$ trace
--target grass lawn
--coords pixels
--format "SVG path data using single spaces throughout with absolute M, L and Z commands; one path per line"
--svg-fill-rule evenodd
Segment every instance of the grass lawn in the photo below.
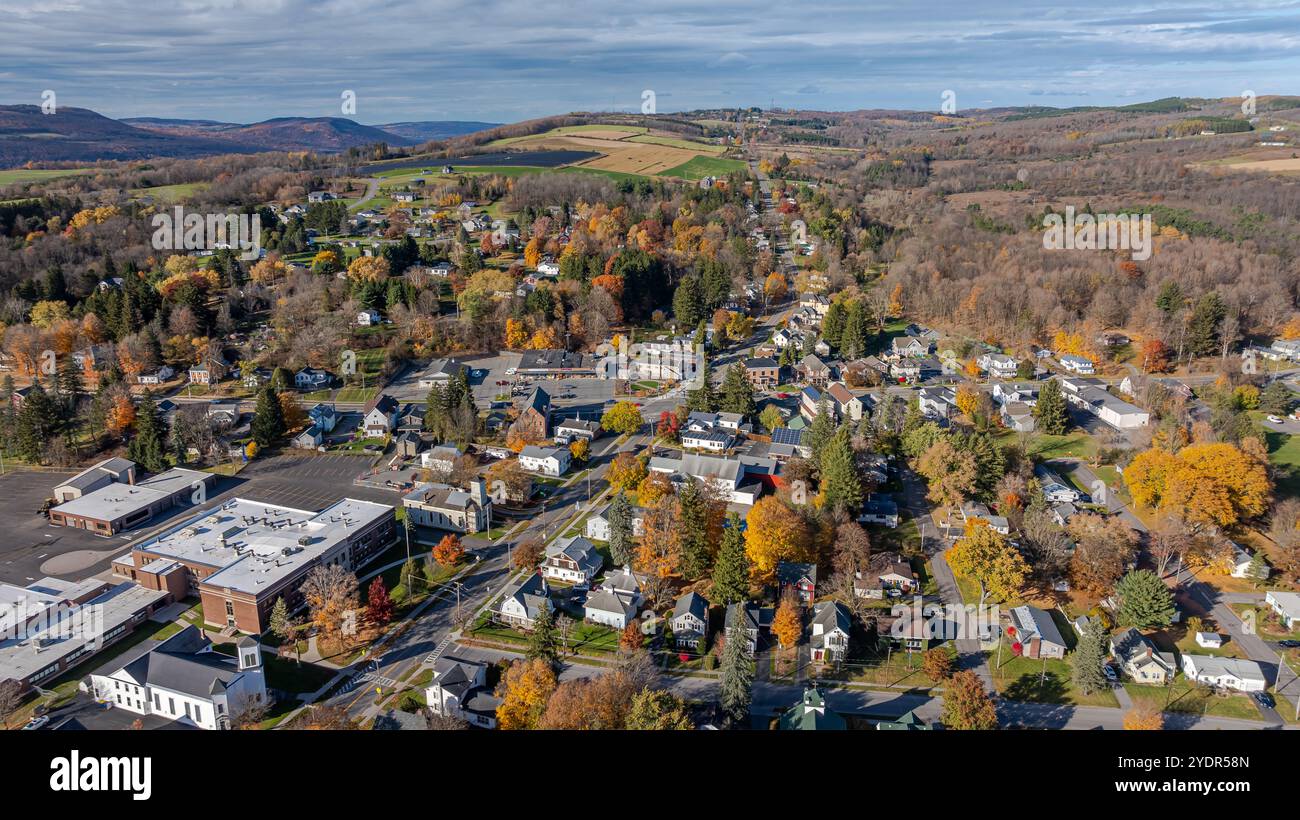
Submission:
M 746 169 L 746 164 L 739 160 L 727 159 L 712 157 L 697 156 L 680 165 L 664 170 L 661 175 L 691 179 L 699 179 L 705 176 L 723 176 L 727 174 Z
M 1073 684 L 1071 667 L 1067 660 L 1059 659 L 1036 660 L 1013 655 L 1005 643 L 1002 650 L 1001 666 L 997 666 L 997 652 L 989 653 L 988 661 L 995 687 L 1001 696 L 1014 700 L 1038 703 L 1086 706 L 1118 707 L 1118 701 L 1112 691 L 1108 689 L 1086 695 L 1077 690 Z
M 182 183 L 184 184 L 167 185 L 136 189 L 131 190 L 132 196 L 136 198 L 150 196 L 156 201 L 171 204 L 190 197 L 208 187 L 208 183 Z
M 1078 431 L 1059 436 L 1036 433 L 1029 434 L 1026 455 L 1044 460 L 1064 457 L 1089 458 L 1096 453 L 1097 441 L 1084 431 Z M 999 437 L 1003 445 L 1016 443 L 1020 434 L 1014 431 L 1004 431 Z
M 1246 603 L 1230 603 L 1230 608 L 1240 617 L 1244 620 L 1249 617 L 1247 613 L 1252 613 L 1255 620 L 1255 627 L 1259 636 L 1267 640 L 1294 639 L 1300 639 L 1300 629 L 1288 631 L 1280 622 L 1272 608 L 1264 605 L 1256 606 Z
M 1249 696 L 1241 693 L 1227 694 L 1216 694 L 1206 687 L 1193 685 L 1181 676 L 1175 683 L 1162 687 L 1125 684 L 1126 691 L 1136 704 L 1145 703 L 1153 704 L 1166 712 L 1258 720 L 1260 714 Z
M 715 154 L 721 154 L 726 150 L 726 146 L 715 144 L 711 144 L 680 138 L 669 137 L 647 134 L 626 138 L 630 142 L 646 143 L 664 145 Z
M 901 649 L 879 656 L 870 655 L 848 659 L 836 669 L 826 669 L 817 673 L 815 677 L 884 686 L 905 686 L 917 691 L 927 691 L 936 685 L 922 673 L 923 652 Z M 949 644 L 944 646 L 955 659 L 957 650 Z
M 0 170 L 0 186 L 43 181 L 60 177 L 93 173 L 95 169 L 22 169 Z
M 1276 469 L 1278 496 L 1293 496 L 1300 495 L 1300 439 L 1280 432 L 1266 431 L 1265 435 L 1270 461 Z

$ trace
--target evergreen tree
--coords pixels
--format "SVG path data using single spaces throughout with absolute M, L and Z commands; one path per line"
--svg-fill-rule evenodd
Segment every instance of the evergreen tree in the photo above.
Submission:
M 825 395 L 823 395 L 818 404 L 818 412 L 808 428 L 808 445 L 811 451 L 813 461 L 820 465 L 822 451 L 836 433 L 836 426 L 831 408 Z
M 1119 602 L 1118 618 L 1121 625 L 1132 626 L 1142 629 L 1167 627 L 1171 624 L 1175 611 L 1172 593 L 1162 579 L 1150 570 L 1136 570 L 1124 576 L 1115 586 L 1115 595 Z
M 259 392 L 250 429 L 253 439 L 261 450 L 276 444 L 285 434 L 285 423 L 282 407 L 275 391 L 268 385 Z
M 1098 618 L 1090 618 L 1071 657 L 1073 685 L 1086 695 L 1106 689 L 1108 685 L 1105 675 L 1102 670 L 1107 656 L 1107 633 Z
M 161 472 L 167 468 L 165 440 L 165 423 L 159 413 L 152 391 L 147 389 L 137 408 L 134 423 L 134 435 L 128 447 L 128 457 L 151 472 Z
M 969 452 L 974 456 L 978 471 L 976 484 L 978 494 L 988 498 L 994 491 L 997 483 L 1006 472 L 1006 456 L 988 431 L 955 435 L 953 443 L 960 449 Z
M 712 552 L 708 537 L 708 519 L 709 513 L 707 501 L 696 480 L 688 480 L 677 493 L 678 513 L 678 528 L 682 560 L 681 567 L 684 578 L 693 580 L 704 577 L 711 566 Z
M 423 429 L 434 435 L 440 444 L 444 438 L 443 433 L 447 416 L 446 397 L 442 386 L 435 382 L 430 389 L 426 397 L 426 409 L 423 419 Z
M 752 685 L 754 677 L 754 660 L 750 657 L 744 630 L 737 628 L 732 635 L 726 638 L 720 666 L 721 675 L 720 694 L 720 703 L 722 711 L 732 726 L 742 727 L 747 726 L 752 698 Z M 735 605 L 739 608 L 743 608 L 743 601 Z
M 1155 303 L 1158 309 L 1167 314 L 1173 314 L 1182 308 L 1184 304 L 1182 289 L 1176 281 L 1170 280 L 1163 285 L 1158 295 Z
M 15 422 L 16 430 L 16 448 L 19 455 L 27 461 L 35 463 L 40 461 L 49 441 L 59 434 L 59 428 L 57 408 L 54 402 L 46 392 L 38 380 L 33 382 L 32 388 L 23 401 Z
M 743 365 L 739 363 L 734 363 L 728 367 L 723 383 L 721 399 L 719 405 L 722 411 L 739 414 L 747 418 L 751 417 L 757 412 L 757 408 L 752 385 L 745 373 Z
M 1217 292 L 1211 291 L 1198 300 L 1188 321 L 1187 346 L 1189 353 L 1194 356 L 1208 356 L 1217 353 L 1221 326 L 1227 311 L 1225 304 Z
M 699 382 L 701 386 L 688 392 L 686 406 L 689 412 L 716 412 L 719 402 L 718 396 L 712 382 L 712 368 L 707 357 L 705 357 L 699 373 Z
M 843 359 L 848 360 L 859 358 L 865 353 L 870 337 L 869 321 L 865 305 L 859 300 L 852 300 L 846 309 L 845 323 L 841 339 L 840 351 Z
M 557 666 L 559 661 L 559 637 L 555 626 L 553 614 L 548 606 L 541 606 L 534 622 L 534 627 L 530 637 L 526 655 L 529 660 L 541 658 L 553 667 Z
M 823 319 L 820 331 L 822 338 L 834 349 L 839 350 L 846 323 L 846 311 L 843 299 L 837 299 L 832 301 Z
M 713 603 L 724 605 L 746 600 L 749 593 L 749 563 L 745 548 L 745 541 L 741 526 L 741 519 L 737 513 L 730 512 L 724 529 L 718 555 L 713 571 L 713 587 L 711 599 Z
M 698 280 L 693 276 L 686 276 L 679 283 L 673 298 L 673 310 L 679 326 L 696 327 L 704 318 L 704 304 Z
M 56 375 L 56 388 L 63 402 L 65 419 L 71 420 L 74 415 L 78 402 L 78 398 L 85 390 L 82 369 L 71 356 L 65 356 L 59 363 Z
M 1038 431 L 1050 435 L 1063 435 L 1069 428 L 1069 417 L 1067 412 L 1065 399 L 1061 389 L 1059 380 L 1053 379 L 1046 382 L 1040 391 L 1038 402 L 1034 410 L 1034 414 Z
M 826 508 L 831 509 L 840 507 L 856 514 L 865 495 L 850 441 L 849 429 L 845 427 L 840 429 L 823 449 L 819 463 L 820 477 L 820 491 Z
M 635 546 L 633 541 L 632 510 L 630 501 L 621 489 L 611 502 L 608 513 L 610 536 L 609 546 L 612 560 L 616 566 L 625 566 L 631 564 Z

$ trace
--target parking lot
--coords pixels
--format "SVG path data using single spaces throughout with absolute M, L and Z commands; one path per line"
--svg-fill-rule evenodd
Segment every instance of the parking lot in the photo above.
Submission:
M 518 367 L 521 357 L 520 353 L 502 353 L 495 355 L 462 357 L 458 359 L 472 369 L 470 383 L 476 402 L 480 409 L 487 409 L 502 394 L 515 406 L 524 399 L 532 387 L 541 386 L 552 398 L 552 406 L 558 411 L 556 419 L 580 415 L 585 418 L 599 417 L 607 403 L 614 399 L 614 381 L 589 377 L 562 379 L 523 379 L 506 372 Z M 414 367 L 398 376 L 383 391 L 405 403 L 424 403 L 429 390 L 418 384 L 425 367 Z M 511 392 L 514 387 L 522 388 L 520 393 Z
M 23 471 L 0 476 L 0 519 L 6 523 L 0 534 L 0 581 L 24 586 L 44 576 L 80 579 L 108 571 L 112 559 L 126 551 L 130 544 L 176 519 L 190 514 L 192 507 L 179 506 L 137 528 L 105 538 L 77 528 L 52 526 L 37 511 L 56 485 L 75 473 Z M 251 498 L 300 509 L 317 510 L 346 496 L 393 505 L 401 500 L 395 492 L 376 487 L 355 486 L 352 481 L 369 467 L 370 457 L 346 455 L 311 455 L 288 452 L 252 462 L 236 477 L 220 477 L 209 503 L 219 503 L 236 496 Z
M 70 472 L 19 471 L 0 476 L 0 518 L 5 524 L 0 530 L 0 581 L 24 586 L 44 576 L 79 579 L 108 570 L 112 558 L 124 552 L 133 535 L 126 533 L 111 537 L 102 537 L 77 528 L 53 526 L 38 511 L 55 486 L 76 473 Z M 160 516 L 148 525 L 153 526 L 171 516 Z

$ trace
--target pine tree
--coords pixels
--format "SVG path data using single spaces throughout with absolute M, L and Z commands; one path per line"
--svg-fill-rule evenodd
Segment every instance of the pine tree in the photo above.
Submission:
M 81 368 L 71 356 L 65 356 L 59 363 L 56 378 L 56 388 L 64 404 L 65 418 L 70 421 L 74 415 L 79 396 L 85 392 L 84 381 Z
M 1211 291 L 1198 300 L 1188 321 L 1187 334 L 1187 346 L 1190 354 L 1196 356 L 1206 356 L 1214 354 L 1218 350 L 1219 335 L 1222 323 L 1227 311 L 1225 304 L 1217 292 Z
M 624 491 L 620 490 L 611 503 L 608 512 L 610 532 L 610 540 L 609 544 L 612 562 L 618 566 L 631 565 L 634 548 L 631 504 Z
M 823 318 L 821 326 L 821 337 L 833 348 L 839 351 L 846 322 L 846 310 L 842 299 L 837 299 L 832 302 Z
M 737 513 L 731 512 L 728 516 L 723 532 L 718 556 L 713 571 L 713 587 L 711 599 L 714 604 L 727 605 L 747 599 L 749 592 L 749 563 L 745 548 L 744 534 L 741 528 L 741 519 Z
M 825 447 L 836 434 L 836 424 L 828 401 L 824 395 L 818 403 L 818 412 L 809 426 L 807 438 L 814 462 L 820 464 L 822 451 Z
M 678 285 L 673 300 L 673 310 L 679 326 L 694 327 L 704 319 L 704 305 L 698 280 L 693 276 L 686 276 Z
M 698 379 L 701 386 L 688 392 L 686 406 L 689 411 L 696 412 L 716 412 L 719 402 L 717 394 L 712 382 L 712 369 L 707 357 L 705 357 L 699 373 Z
M 858 358 L 865 352 L 870 336 L 869 323 L 866 309 L 860 300 L 854 300 L 847 306 L 844 329 L 841 338 L 840 350 L 842 358 L 849 360 Z
M 1171 624 L 1175 611 L 1172 593 L 1161 578 L 1149 570 L 1136 570 L 1124 576 L 1115 586 L 1115 595 L 1119 602 L 1118 618 L 1121 625 L 1132 626 L 1142 629 L 1166 627 Z
M 447 415 L 444 391 L 440 384 L 434 383 L 426 397 L 426 409 L 423 419 L 423 429 L 427 432 L 432 433 L 441 443 L 443 436 L 444 425 Z
M 23 401 L 16 420 L 16 442 L 18 454 L 27 461 L 35 463 L 40 461 L 48 442 L 59 434 L 57 407 L 37 379 Z
M 165 470 L 167 466 L 164 432 L 165 424 L 158 411 L 152 391 L 147 390 L 137 408 L 134 424 L 134 435 L 128 447 L 128 457 L 142 466 L 148 471 L 156 473 Z
M 819 465 L 820 473 L 820 490 L 826 509 L 840 507 L 855 513 L 861 505 L 865 495 L 850 441 L 849 429 L 845 427 L 841 429 L 823 449 Z
M 737 623 L 737 629 L 726 639 L 721 661 L 720 705 L 724 714 L 732 726 L 747 726 L 752 698 L 752 685 L 754 677 L 754 663 L 749 654 L 744 630 Z M 735 605 L 739 608 L 743 608 L 744 602 Z
M 1099 619 L 1090 618 L 1071 657 L 1073 683 L 1083 694 L 1087 695 L 1107 688 L 1107 680 L 1102 670 L 1107 654 L 1107 634 Z
M 539 609 L 529 641 L 526 655 L 529 660 L 541 658 L 553 667 L 557 666 L 559 661 L 559 640 L 554 621 L 554 616 L 549 606 L 542 605 Z
M 745 373 L 743 365 L 735 363 L 728 367 L 722 387 L 722 394 L 719 406 L 722 411 L 739 414 L 747 418 L 751 417 L 757 412 L 757 408 L 752 385 Z
M 679 513 L 677 522 L 681 548 L 682 562 L 681 567 L 684 578 L 691 580 L 702 578 L 709 570 L 712 558 L 708 535 L 708 506 L 700 487 L 694 480 L 688 480 L 678 492 L 677 499 Z
M 285 423 L 282 407 L 274 390 L 268 385 L 259 392 L 255 407 L 254 416 L 250 426 L 251 436 L 261 449 L 270 447 L 281 439 L 285 431 Z
M 1053 379 L 1046 382 L 1040 391 L 1038 402 L 1034 410 L 1034 414 L 1038 431 L 1050 435 L 1063 435 L 1069 429 L 1069 420 L 1065 399 L 1058 380 Z

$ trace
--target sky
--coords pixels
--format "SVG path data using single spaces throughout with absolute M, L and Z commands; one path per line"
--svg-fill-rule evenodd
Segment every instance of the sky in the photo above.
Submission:
M 343 116 L 343 93 L 355 93 L 355 121 L 374 124 L 411 120 L 515 121 L 570 111 L 641 111 L 644 90 L 653 91 L 657 112 L 754 106 L 833 110 L 876 108 L 939 110 L 948 91 L 960 109 L 1015 105 L 1068 106 L 1122 104 L 1173 96 L 1227 97 L 1300 92 L 1300 0 L 1212 5 L 1195 2 L 1089 3 L 1056 8 L 1017 0 L 897 2 L 743 2 L 739 0 L 643 0 L 639 2 L 571 0 L 175 0 L 0 0 L 0 104 L 41 103 L 44 90 L 55 91 L 58 106 L 87 107 L 111 117 L 148 116 L 251 122 L 277 116 Z

